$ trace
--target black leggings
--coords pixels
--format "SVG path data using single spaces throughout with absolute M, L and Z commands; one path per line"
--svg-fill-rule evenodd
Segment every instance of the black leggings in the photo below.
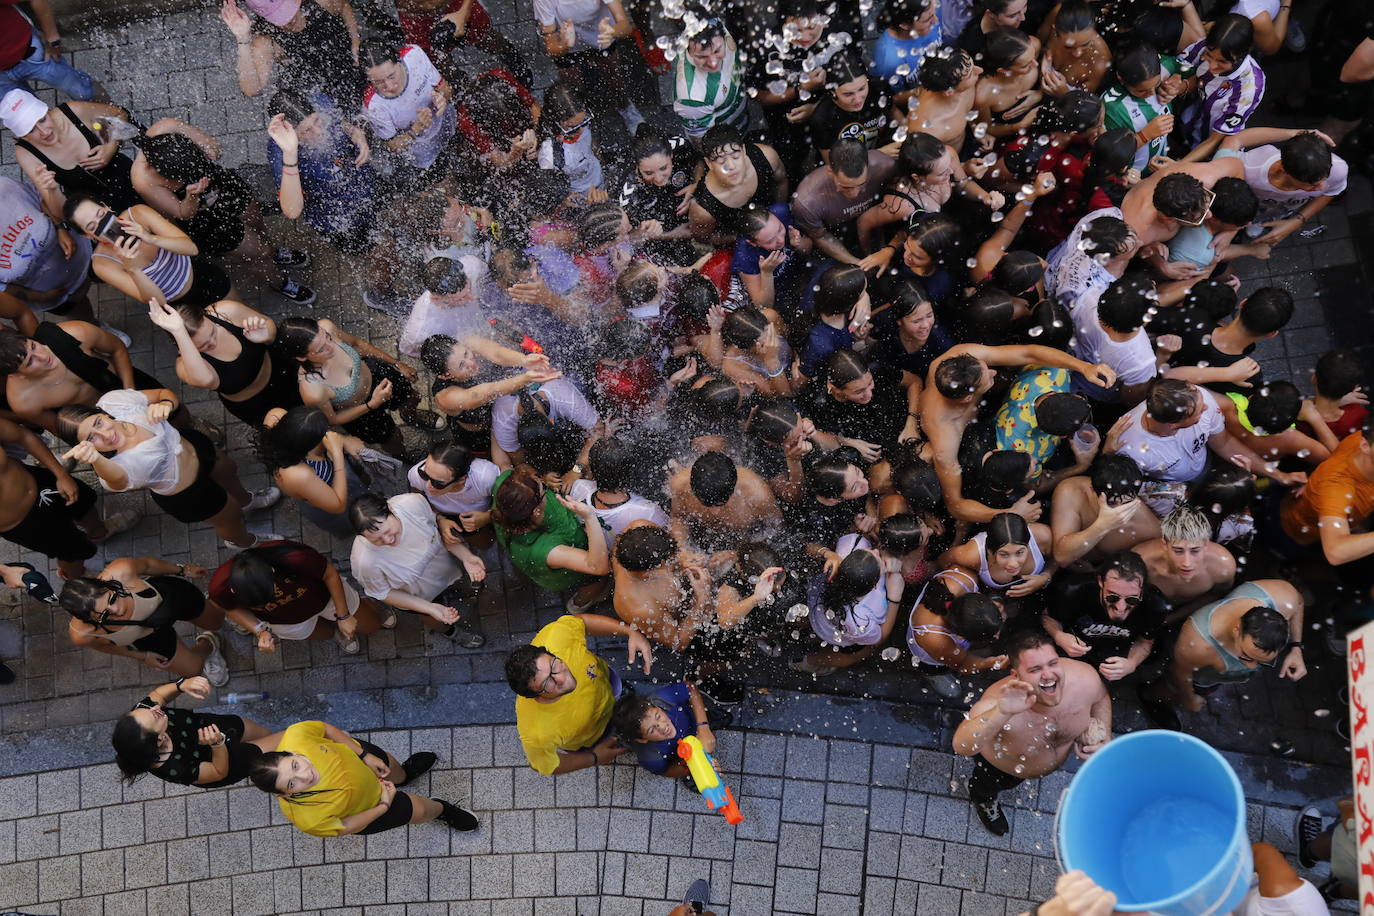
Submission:
M 1022 778 L 1003 772 L 987 762 L 983 757 L 979 756 L 975 760 L 974 769 L 969 782 L 969 799 L 975 803 L 994 801 L 1001 792 L 1014 788 L 1024 782 Z

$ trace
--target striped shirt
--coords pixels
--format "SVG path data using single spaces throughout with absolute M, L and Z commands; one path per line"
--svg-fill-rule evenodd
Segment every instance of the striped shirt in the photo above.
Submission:
M 1206 47 L 1204 38 L 1184 50 L 1181 61 L 1184 65 L 1195 69 L 1198 74 L 1200 99 L 1184 112 L 1184 119 L 1189 138 L 1193 144 L 1203 142 L 1213 131 L 1231 136 L 1244 129 L 1249 119 L 1258 108 L 1264 94 L 1266 79 L 1262 70 L 1252 57 L 1248 56 L 1230 73 L 1223 75 L 1204 72 L 1205 64 L 1201 64 L 1201 56 Z
M 1155 93 L 1144 99 L 1133 96 L 1123 87 L 1118 85 L 1104 92 L 1102 96 L 1105 111 L 1104 126 L 1108 129 L 1128 129 L 1139 133 L 1157 116 L 1172 112 L 1171 103 L 1162 103 Z M 1168 155 L 1168 136 L 1164 135 L 1153 139 L 1137 150 L 1132 166 L 1143 173 L 1147 172 L 1149 160 L 1155 156 Z M 1161 56 L 1161 77 L 1165 78 L 1178 71 L 1178 64 L 1174 56 Z
M 716 124 L 731 124 L 743 130 L 747 127 L 747 95 L 741 77 L 744 71 L 738 48 L 733 38 L 725 36 L 726 52 L 720 72 L 711 73 L 702 71 L 691 62 L 690 55 L 684 52 L 679 55 L 675 67 L 674 110 L 684 120 L 688 136 L 699 137 Z

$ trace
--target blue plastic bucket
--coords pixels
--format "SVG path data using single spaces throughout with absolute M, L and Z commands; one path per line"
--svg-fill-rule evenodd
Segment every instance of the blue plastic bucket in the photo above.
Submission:
M 1248 891 L 1253 865 L 1246 825 L 1246 805 L 1239 779 L 1224 758 L 1201 740 L 1177 731 L 1147 730 L 1114 739 L 1085 762 L 1064 793 L 1056 814 L 1055 843 L 1062 869 L 1081 871 L 1118 896 L 1117 911 L 1147 912 L 1165 916 L 1221 916 L 1235 909 Z

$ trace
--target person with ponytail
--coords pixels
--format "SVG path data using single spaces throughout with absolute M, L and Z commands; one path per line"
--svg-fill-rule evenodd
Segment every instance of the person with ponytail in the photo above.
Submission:
M 864 661 L 876 653 L 888 640 L 896 621 L 905 585 L 895 560 L 883 556 L 865 536 L 851 532 L 840 538 L 828 563 L 826 573 L 813 577 L 807 588 L 810 626 L 816 642 L 822 646 L 788 665 L 793 670 L 821 678 Z
M 933 305 L 920 281 L 914 278 L 898 278 L 884 285 L 886 293 L 879 293 L 884 305 L 888 305 L 891 318 L 869 354 L 872 364 L 899 370 L 901 374 L 901 386 L 907 392 L 909 403 L 917 404 L 931 365 L 954 345 L 954 338 L 936 319 Z M 919 424 L 913 410 L 909 410 L 897 439 L 904 442 L 920 438 Z
M 826 67 L 826 93 L 817 104 L 808 122 L 813 146 L 819 151 L 824 162 L 829 165 L 829 154 L 835 140 L 843 137 L 860 139 L 869 151 L 882 149 L 890 154 L 893 150 L 884 148 L 891 140 L 892 132 L 889 128 L 890 93 L 884 83 L 869 76 L 861 56 L 853 51 L 842 51 L 832 57 Z
M 1021 599 L 1039 592 L 1050 580 L 1057 568 L 1053 553 L 1053 536 L 1048 525 L 1037 523 L 1028 523 L 1019 514 L 1004 512 L 995 516 L 985 530 L 974 535 L 970 539 L 946 552 L 939 560 L 947 567 L 956 566 L 978 578 L 980 592 L 999 598 Z
M 646 241 L 641 248 L 649 258 L 663 264 L 686 266 L 696 262 L 697 254 L 690 242 L 691 232 L 687 217 L 693 194 L 705 168 L 695 148 L 685 137 L 675 135 L 665 136 L 646 123 L 637 131 L 630 155 L 634 165 L 627 175 L 620 191 L 619 203 Z
M 477 453 L 489 453 L 491 447 L 492 403 L 501 397 L 511 395 L 529 386 L 541 386 L 561 378 L 561 373 L 549 367 L 548 357 L 541 353 L 525 353 L 502 346 L 483 335 L 474 334 L 458 339 L 437 333 L 426 339 L 420 348 L 421 363 L 434 377 L 431 390 L 434 406 L 448 416 L 453 439 Z
M 827 447 L 848 446 L 856 450 L 864 464 L 869 465 L 879 460 L 884 452 L 895 447 L 908 413 L 914 413 L 919 391 L 902 391 L 896 372 L 887 365 L 875 364 L 851 349 L 840 349 L 830 355 L 822 371 L 804 393 L 806 410 Z
M 490 444 L 492 460 L 504 469 L 510 469 L 523 461 L 523 452 L 517 432 L 523 419 L 541 416 L 551 423 L 566 421 L 586 431 L 592 430 L 601 420 L 600 414 L 573 383 L 565 378 L 557 377 L 550 380 L 528 384 L 513 393 L 500 396 L 492 402 L 492 430 Z
M 725 376 L 750 392 L 768 396 L 791 396 L 797 384 L 792 375 L 792 349 L 779 333 L 777 327 L 764 312 L 754 306 L 745 306 L 728 313 L 719 331 L 712 327 L 712 337 L 718 336 L 724 343 L 721 370 Z
M 450 103 L 453 91 L 422 49 L 409 43 L 396 50 L 392 45 L 370 41 L 359 49 L 359 59 L 370 85 L 363 98 L 362 112 L 374 134 L 410 171 L 402 178 L 418 188 L 443 176 L 449 167 L 444 151 L 456 133 L 456 115 Z
M 1113 55 L 1106 42 L 1098 31 L 1093 8 L 1086 0 L 1065 0 L 1056 7 L 1041 57 L 1041 87 L 1048 96 L 1058 97 L 1071 89 L 1081 89 L 1095 93 L 1100 92 L 1112 67 Z
M 793 402 L 783 398 L 767 398 L 751 408 L 745 427 L 751 437 L 744 459 L 745 465 L 765 479 L 780 502 L 794 503 L 802 499 L 805 489 L 804 458 L 816 449 L 814 424 L 802 416 Z
M 498 476 L 492 490 L 493 506 L 491 515 L 495 536 L 515 567 L 527 575 L 539 587 L 551 591 L 572 591 L 568 604 L 569 613 L 579 613 L 604 597 L 608 586 L 607 576 L 611 571 L 607 543 L 594 508 L 588 503 L 575 501 L 546 487 L 533 468 L 522 466 Z
M 459 833 L 477 830 L 479 822 L 472 813 L 446 801 L 397 790 L 415 781 L 438 762 L 437 754 L 427 751 L 415 753 L 401 763 L 379 746 L 356 738 L 323 721 L 303 721 L 289 726 L 281 735 L 275 751 L 262 754 L 252 762 L 248 775 L 255 787 L 277 798 L 282 815 L 301 832 L 318 837 L 371 834 L 437 820 Z
M 250 766 L 260 754 L 275 750 L 282 733 L 273 733 L 255 721 L 235 715 L 219 715 L 173 708 L 169 705 L 181 694 L 201 701 L 208 699 L 211 685 L 204 676 L 181 677 L 153 690 L 117 721 L 110 739 L 123 783 L 134 785 L 144 774 L 151 774 L 168 783 L 210 789 L 233 785 L 248 777 Z
M 981 62 L 984 72 L 979 81 L 975 97 L 975 105 L 981 121 L 987 124 L 987 136 L 1002 139 L 1024 133 L 1035 119 L 1044 95 L 1039 89 L 1040 71 L 1037 59 L 1040 49 L 1039 41 L 1015 28 L 999 27 L 985 35 L 986 45 Z
M 302 92 L 325 91 L 349 109 L 358 104 L 366 87 L 366 78 L 359 65 L 360 30 L 351 3 L 313 0 L 244 0 L 251 10 L 261 18 L 255 18 L 238 6 L 237 0 L 225 0 L 219 15 L 234 37 L 237 47 L 236 65 L 239 87 L 245 96 L 259 96 L 272 83 Z

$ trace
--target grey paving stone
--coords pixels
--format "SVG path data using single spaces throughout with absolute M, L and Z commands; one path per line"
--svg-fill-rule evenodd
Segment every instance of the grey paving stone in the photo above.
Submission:
M 745 817 L 744 822 L 737 827 L 737 834 L 740 838 L 772 841 L 777 839 L 780 820 L 780 802 L 772 799 L 751 799 L 744 803 L 741 810 Z
M 1006 901 L 1003 897 L 972 891 L 965 891 L 962 897 L 960 916 L 1004 916 Z
M 773 907 L 773 887 L 742 884 L 735 884 L 732 890 L 731 903 L 732 909 L 741 914 L 761 914 L 774 912 Z
M 864 838 L 867 827 L 867 813 L 864 809 L 840 805 L 826 804 L 823 831 L 823 845 L 842 849 L 861 850 L 864 844 Z
M 38 862 L 30 861 L 0 866 L 0 888 L 4 888 L 11 905 L 22 906 L 38 902 Z
M 808 869 L 778 867 L 774 889 L 774 903 L 777 909 L 795 913 L 816 913 L 818 871 Z
M 787 750 L 787 739 L 782 736 L 759 733 L 748 733 L 745 740 L 743 767 L 744 772 L 765 775 L 778 775 L 783 772 Z
M 38 896 L 44 900 L 60 900 L 78 896 L 81 892 L 81 883 L 80 879 L 81 859 L 77 856 L 70 856 L 43 859 L 39 862 L 38 879 Z
M 538 773 L 527 766 L 514 768 L 514 797 L 519 799 L 521 808 L 556 808 L 555 787 L 556 780 Z
M 824 913 L 828 916 L 860 916 L 863 901 L 857 896 L 844 896 L 823 892 L 818 895 L 817 913 Z
M 869 876 L 865 882 L 863 898 L 865 916 L 889 916 L 894 913 L 894 903 L 898 881 L 888 878 Z M 911 907 L 900 911 L 904 914 L 911 912 Z
M 534 812 L 527 810 L 493 812 L 491 821 L 493 840 L 493 851 L 498 853 L 531 852 L 535 850 L 535 841 Z
M 917 836 L 902 836 L 898 877 L 910 881 L 923 881 L 929 883 L 939 883 L 943 857 L 943 845 L 940 841 Z
M 386 865 L 386 900 L 390 903 L 400 903 L 423 902 L 429 899 L 428 874 L 428 862 L 422 859 L 389 860 Z
M 861 807 L 868 807 L 870 799 L 870 789 L 867 785 L 846 783 L 830 783 L 825 786 L 825 799 L 828 803 Z
M 609 830 L 610 811 L 602 808 L 578 808 L 576 812 L 576 846 L 578 850 L 595 851 L 606 849 Z M 651 827 L 651 844 L 653 832 Z
M 232 880 L 228 878 L 213 878 L 196 884 L 196 894 L 190 897 L 190 910 L 193 916 L 210 916 L 223 913 L 226 905 L 232 906 Z
M 668 857 L 644 854 L 626 855 L 624 866 L 624 886 L 626 891 L 638 897 L 663 897 L 667 892 Z
M 931 837 L 962 842 L 969 830 L 970 806 L 966 800 L 936 796 L 932 796 L 926 799 L 924 834 Z
M 772 885 L 778 849 L 777 844 L 745 840 L 737 840 L 735 847 L 734 881 L 750 884 Z
M 341 906 L 344 901 L 344 892 L 343 865 L 333 864 L 306 867 L 299 869 L 302 899 L 324 908 Z
M 1028 894 L 1031 860 L 1029 856 L 1013 853 L 993 850 L 988 853 L 987 864 L 987 880 L 986 889 L 989 893 L 1012 897 L 1024 897 Z
M 277 911 L 275 885 L 275 872 L 237 875 L 232 878 L 233 910 L 235 914 L 241 913 L 247 916 L 269 916 Z
M 184 884 L 173 884 L 150 888 L 145 891 L 149 913 L 155 913 L 159 916 L 187 916 L 190 912 L 190 887 Z M 64 916 L 70 916 L 64 911 Z
M 557 894 L 562 895 L 597 894 L 597 859 L 595 853 L 577 853 L 559 853 L 555 855 Z
M 830 748 L 828 778 L 833 781 L 857 783 L 870 783 L 871 746 L 860 742 L 831 740 Z
M 166 844 L 159 843 L 130 847 L 125 850 L 125 882 L 127 888 L 145 888 L 164 884 L 167 880 Z
M 533 900 L 524 898 L 501 901 L 492 901 L 492 916 L 532 916 L 533 910 Z
M 823 848 L 820 865 L 820 887 L 826 891 L 844 895 L 857 895 L 861 893 L 864 876 L 864 855 L 863 851 Z
M 92 851 L 101 847 L 101 809 L 90 809 L 60 814 L 60 848 L 63 855 Z
M 789 823 L 782 823 L 777 846 L 779 865 L 814 869 L 819 867 L 821 844 L 821 827 Z
M 293 863 L 293 837 L 298 832 L 293 826 L 281 826 L 260 828 L 250 831 L 252 863 L 254 871 L 267 871 L 277 868 L 290 867 Z
M 175 883 L 200 880 L 209 876 L 208 840 L 204 837 L 191 837 L 186 839 L 174 840 L 167 843 L 167 854 L 168 882 Z M 83 864 L 83 878 L 85 873 Z
M 476 857 L 471 860 L 471 895 L 475 898 L 500 898 L 509 897 L 512 893 L 512 864 L 511 857 L 507 855 L 489 855 Z
M 734 857 L 737 828 L 729 824 L 721 815 L 699 815 L 694 820 L 692 848 L 692 854 L 698 858 L 730 859 Z
M 513 887 L 519 895 L 530 897 L 552 897 L 555 893 L 555 877 L 554 870 L 549 868 L 549 859 L 547 855 L 537 854 L 517 854 L 512 857 L 512 877 Z
M 81 770 L 81 805 L 84 810 L 103 805 L 118 804 L 122 799 L 118 771 L 112 764 L 92 767 L 86 767 Z
M 979 847 L 953 843 L 945 843 L 941 883 L 948 886 L 980 891 L 985 889 L 988 850 Z
M 386 873 L 387 863 L 383 861 L 359 861 L 345 863 L 343 867 L 344 875 L 344 903 L 350 905 L 360 905 L 381 904 L 386 902 Z
M 186 836 L 187 821 L 186 816 L 186 798 L 178 797 L 157 799 L 143 803 L 145 838 L 151 842 L 177 839 Z
M 556 805 L 561 808 L 569 808 L 583 806 L 593 806 L 597 804 L 596 783 L 596 774 L 593 768 L 561 775 L 554 783 Z M 661 781 L 670 782 L 659 777 Z
M 513 783 L 513 772 L 508 769 L 477 770 L 473 774 L 473 799 L 480 799 L 483 810 L 509 809 L 514 807 Z
M 627 810 L 616 810 L 613 829 L 609 832 L 606 849 L 625 852 L 646 852 L 649 846 L 651 819 L 653 811 Z
M 921 884 L 915 912 L 918 916 L 951 916 L 960 912 L 962 890 L 930 884 Z
M 104 913 L 108 916 L 144 916 L 147 912 L 147 893 L 143 890 L 135 890 L 109 895 L 104 898 Z
M 58 854 L 60 845 L 60 822 L 59 815 L 54 814 L 23 819 L 8 825 L 11 837 L 12 851 L 6 861 L 30 859 L 41 859 Z
M 80 806 L 80 771 L 75 769 L 67 769 L 37 774 L 37 813 L 48 813 L 74 810 Z M 26 816 L 18 812 L 9 812 L 16 817 Z M 5 791 L 0 787 L 0 796 Z M 5 802 L 0 797 L 0 806 Z M 8 812 L 8 808 L 0 808 Z
M 535 851 L 542 852 L 575 851 L 578 847 L 577 838 L 577 811 L 572 809 L 561 809 L 533 811 L 534 824 L 532 834 Z
M 428 860 L 429 870 L 429 883 L 431 899 L 444 900 L 463 900 L 471 896 L 470 861 L 467 857 L 454 857 Z
M 453 728 L 451 741 L 452 751 L 451 766 L 456 767 L 490 767 L 492 763 L 492 728 L 485 726 Z
M 678 781 L 661 776 L 655 775 L 639 767 L 636 771 L 633 793 L 633 807 L 637 809 L 649 809 L 672 810 Z
M 828 753 L 828 742 L 823 739 L 802 735 L 787 736 L 785 773 L 788 777 L 796 779 L 825 779 Z
M 866 852 L 866 870 L 868 874 L 895 878 L 898 873 L 901 849 L 901 838 L 898 834 L 870 832 Z
M 82 895 L 89 897 L 120 891 L 125 888 L 124 849 L 102 850 L 85 853 L 80 856 L 81 875 L 80 890 Z
M 229 875 L 250 872 L 253 866 L 250 834 L 246 832 L 213 834 L 209 838 L 209 859 L 213 866 L 212 872 L 217 875 Z
M 803 823 L 820 824 L 824 821 L 825 811 L 825 783 L 793 779 L 789 779 L 784 783 L 781 813 L 784 821 Z

